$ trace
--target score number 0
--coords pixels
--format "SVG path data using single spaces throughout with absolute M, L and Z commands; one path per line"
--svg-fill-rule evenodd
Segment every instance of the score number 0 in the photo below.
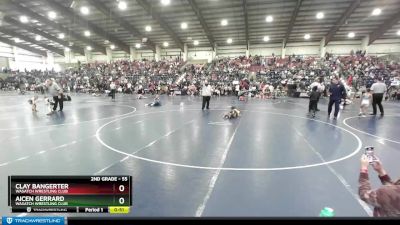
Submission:
M 125 187 L 124 185 L 120 185 L 118 188 L 118 189 L 120 192 L 124 192 L 125 191 Z M 122 197 L 120 199 L 119 197 L 119 202 L 122 206 L 125 202 L 125 199 Z M 128 181 L 128 177 L 122 177 L 122 181 Z
M 120 192 L 124 192 L 125 190 L 125 186 L 124 185 L 120 185 L 118 189 Z M 120 199 L 119 197 L 119 202 L 122 206 L 125 202 L 125 199 L 122 197 Z

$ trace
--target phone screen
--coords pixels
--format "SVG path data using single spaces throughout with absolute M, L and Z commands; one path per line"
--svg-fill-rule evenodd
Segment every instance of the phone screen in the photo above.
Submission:
M 373 163 L 376 159 L 375 155 L 374 154 L 374 147 L 366 147 L 365 150 L 365 154 L 368 158 L 369 163 Z

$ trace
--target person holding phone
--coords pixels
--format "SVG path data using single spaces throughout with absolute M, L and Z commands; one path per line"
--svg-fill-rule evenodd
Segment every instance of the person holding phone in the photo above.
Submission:
M 364 201 L 370 205 L 374 207 L 374 217 L 400 217 L 400 179 L 394 182 L 391 179 L 383 167 L 383 166 L 379 159 L 375 156 L 371 157 L 371 153 L 367 153 L 370 155 L 363 154 L 361 158 L 361 169 L 359 177 L 359 197 Z M 377 172 L 383 186 L 373 191 L 369 180 L 368 170 L 369 164 Z M 371 151 L 371 148 L 365 150 L 367 151 Z

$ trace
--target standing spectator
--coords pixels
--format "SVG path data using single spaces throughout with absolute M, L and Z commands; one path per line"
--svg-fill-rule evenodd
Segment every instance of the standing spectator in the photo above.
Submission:
M 50 115 L 53 114 L 56 110 L 59 103 L 60 108 L 59 111 L 61 112 L 63 109 L 63 91 L 60 87 L 55 81 L 54 79 L 47 79 L 46 82 L 47 92 L 48 90 L 49 95 L 53 97 L 54 105 L 52 111 L 47 114 L 48 115 Z
M 337 77 L 333 77 L 332 82 L 330 86 L 329 91 L 330 100 L 328 106 L 328 116 L 329 118 L 332 110 L 332 107 L 334 103 L 335 105 L 334 120 L 336 120 L 339 112 L 339 107 L 342 97 L 345 96 L 345 89 L 343 85 L 339 83 L 339 82 Z
M 369 161 L 367 156 L 363 155 L 361 159 L 361 169 L 359 177 L 359 195 L 362 200 L 371 205 L 374 206 L 374 211 L 373 215 L 376 217 L 400 217 L 400 179 L 395 182 L 393 182 L 383 167 L 379 160 L 374 161 L 372 164 L 373 169 L 377 172 L 383 186 L 375 190 L 372 190 L 371 185 L 369 181 L 368 170 Z
M 377 113 L 377 109 L 376 105 L 378 105 L 382 117 L 384 114 L 384 110 L 382 104 L 383 95 L 387 90 L 386 84 L 383 83 L 381 78 L 380 76 L 372 86 L 371 85 L 372 99 L 373 113 L 369 115 L 376 115 Z
M 206 109 L 209 109 L 209 104 L 212 93 L 211 87 L 208 83 L 208 81 L 205 81 L 204 85 L 203 86 L 201 91 L 202 93 L 203 98 L 202 105 L 202 109 L 203 111 L 206 105 Z

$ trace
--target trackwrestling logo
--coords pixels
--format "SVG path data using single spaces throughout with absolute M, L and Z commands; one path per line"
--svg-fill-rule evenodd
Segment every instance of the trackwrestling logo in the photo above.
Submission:
M 47 224 L 58 225 L 64 225 L 64 218 L 62 217 L 3 217 L 2 220 L 2 224 L 5 225 L 17 225 L 21 224 L 26 225 Z

